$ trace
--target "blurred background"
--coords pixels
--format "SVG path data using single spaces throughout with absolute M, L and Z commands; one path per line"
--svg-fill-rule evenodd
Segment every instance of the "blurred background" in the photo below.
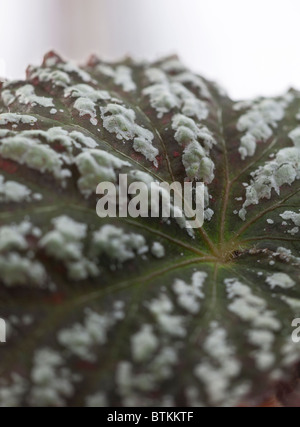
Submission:
M 231 96 L 236 99 L 261 95 L 277 95 L 291 86 L 300 89 L 300 27 L 299 23 L 300 11 L 300 0 L 117 0 L 0 0 L 0 76 L 12 78 L 22 78 L 28 63 L 40 63 L 45 52 L 53 49 L 70 59 L 83 63 L 92 52 L 107 60 L 115 60 L 129 54 L 140 59 L 152 59 L 170 54 L 177 53 L 186 64 L 195 71 L 222 84 Z

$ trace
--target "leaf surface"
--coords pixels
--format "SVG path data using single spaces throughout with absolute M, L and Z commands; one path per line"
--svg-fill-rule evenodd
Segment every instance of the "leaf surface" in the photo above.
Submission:
M 93 57 L 87 66 L 79 68 L 50 52 L 41 67 L 28 67 L 26 81 L 5 82 L 0 90 L 0 315 L 7 320 L 7 343 L 0 346 L 0 406 L 231 406 L 250 398 L 262 399 L 279 381 L 289 379 L 299 358 L 299 345 L 291 341 L 293 319 L 300 316 L 300 123 L 300 94 L 293 90 L 279 98 L 234 102 L 214 83 L 192 73 L 173 57 L 150 64 L 127 61 L 108 65 Z M 119 174 L 128 174 L 129 180 L 145 182 L 204 181 L 206 189 L 206 219 L 203 227 L 192 232 L 174 218 L 166 221 L 161 218 L 130 218 L 100 219 L 96 214 L 96 186 L 103 181 L 118 183 Z

